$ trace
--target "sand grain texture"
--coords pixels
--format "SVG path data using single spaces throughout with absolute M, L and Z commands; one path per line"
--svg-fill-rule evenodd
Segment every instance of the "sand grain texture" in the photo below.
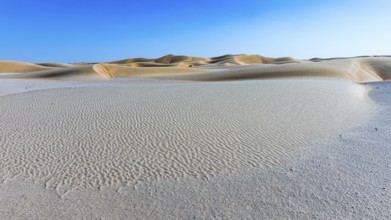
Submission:
M 1 98 L 1 129 L 4 135 L 0 143 L 2 153 L 0 158 L 3 176 L 10 177 L 21 175 L 30 179 L 47 179 L 47 186 L 55 188 L 59 185 L 80 188 L 93 188 L 105 186 L 120 186 L 150 179 L 163 179 L 187 176 L 206 176 L 246 166 L 268 166 L 284 160 L 299 146 L 314 138 L 334 132 L 341 126 L 348 126 L 371 110 L 371 105 L 363 101 L 366 89 L 348 82 L 284 81 L 268 81 L 261 82 L 176 84 L 178 85 L 133 87 L 129 86 L 104 86 L 88 88 L 55 89 L 25 93 Z

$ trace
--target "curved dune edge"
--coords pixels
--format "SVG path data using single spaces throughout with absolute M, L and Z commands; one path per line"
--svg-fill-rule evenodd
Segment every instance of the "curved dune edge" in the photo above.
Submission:
M 143 76 L 147 77 L 156 76 L 174 75 L 179 74 L 183 75 L 186 74 L 203 73 L 210 72 L 207 70 L 191 68 L 171 67 L 132 67 L 124 66 L 116 64 L 96 64 L 92 67 L 96 72 L 107 78 L 127 77 L 132 76 L 142 77 Z
M 15 78 L 49 78 L 63 80 L 79 80 L 83 81 L 96 80 L 106 80 L 121 77 L 152 77 L 182 80 L 199 81 L 218 81 L 237 80 L 260 79 L 269 79 L 273 78 L 277 79 L 295 77 L 336 78 L 349 80 L 358 83 L 387 80 L 391 79 L 391 57 L 367 57 L 339 59 L 329 59 L 325 60 L 317 59 L 312 59 L 309 61 L 298 60 L 290 57 L 274 58 L 266 57 L 258 55 L 227 55 L 209 58 L 168 55 L 157 59 L 134 58 L 104 63 L 81 63 L 73 64 L 51 63 L 42 63 L 38 64 L 13 61 L 0 61 L 0 77 Z

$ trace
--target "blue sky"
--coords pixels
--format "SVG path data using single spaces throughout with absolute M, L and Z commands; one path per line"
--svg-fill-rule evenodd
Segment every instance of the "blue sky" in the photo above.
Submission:
M 35 62 L 51 61 L 55 62 L 106 61 L 134 57 L 159 57 L 169 53 L 181 55 L 214 56 L 231 53 L 261 54 L 267 56 L 291 56 L 304 59 L 315 57 L 325 57 L 386 54 L 391 54 L 391 0 L 268 0 L 226 0 L 222 1 L 202 0 L 175 0 L 169 1 L 147 0 L 132 1 L 120 0 L 103 1 L 69 0 L 0 0 L 0 60 L 19 60 Z

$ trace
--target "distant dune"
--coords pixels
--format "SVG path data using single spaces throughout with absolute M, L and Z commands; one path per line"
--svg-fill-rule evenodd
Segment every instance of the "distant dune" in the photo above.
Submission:
M 4 77 L 31 78 L 48 78 L 72 80 L 102 80 L 120 77 L 155 77 L 173 79 L 200 81 L 216 81 L 254 79 L 264 79 L 294 77 L 304 77 L 341 78 L 350 80 L 357 83 L 387 80 L 391 78 L 390 67 L 390 57 L 367 57 L 328 59 L 314 58 L 310 60 L 300 60 L 289 57 L 273 58 L 256 55 L 226 55 L 208 58 L 188 56 L 182 56 L 168 55 L 156 59 L 140 58 L 134 58 L 108 62 L 98 63 L 79 63 L 75 64 L 53 63 L 30 63 L 14 61 L 0 61 L 0 72 Z
M 136 76 L 140 77 L 147 76 L 145 77 L 152 76 L 158 76 L 177 75 L 175 74 L 184 75 L 198 73 L 202 73 L 209 72 L 206 70 L 194 68 L 170 67 L 163 67 L 159 66 L 155 67 L 131 67 L 123 65 L 115 64 L 96 64 L 92 67 L 96 72 L 107 78 L 125 77 L 132 76 Z
M 51 69 L 51 67 L 49 66 L 42 65 L 31 63 L 15 61 L 0 61 L 0 72 L 3 73 L 19 73 L 30 72 L 46 70 Z

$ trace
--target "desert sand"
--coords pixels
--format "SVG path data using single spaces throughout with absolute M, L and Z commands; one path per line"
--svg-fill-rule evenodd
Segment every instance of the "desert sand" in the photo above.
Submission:
M 157 59 L 136 58 L 100 63 L 31 63 L 15 61 L 0 61 L 0 196 L 0 214 L 1 218 L 196 218 L 251 218 L 255 216 L 267 218 L 384 218 L 390 215 L 390 174 L 389 127 L 391 57 L 362 57 L 300 60 L 289 57 L 273 58 L 256 55 L 227 55 L 209 58 L 168 55 Z

